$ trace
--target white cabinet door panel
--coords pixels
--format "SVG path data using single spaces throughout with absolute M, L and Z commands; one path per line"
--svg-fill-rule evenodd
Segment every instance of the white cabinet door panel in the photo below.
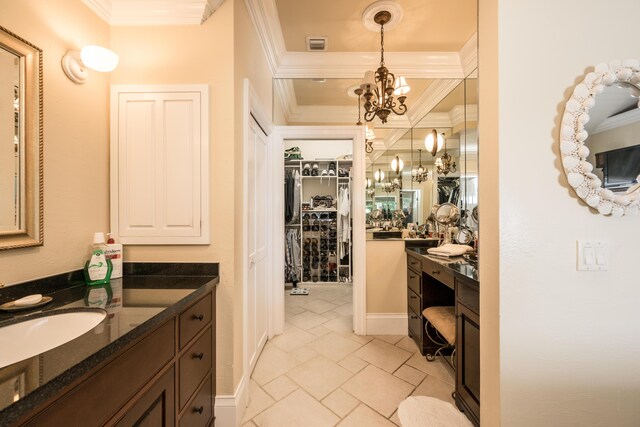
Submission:
M 209 244 L 208 143 L 208 90 L 206 86 L 196 85 L 182 86 L 113 86 L 112 91 L 111 193 L 111 231 L 125 244 Z

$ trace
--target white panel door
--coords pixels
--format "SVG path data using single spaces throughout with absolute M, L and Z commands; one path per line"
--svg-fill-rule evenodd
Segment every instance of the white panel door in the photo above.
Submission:
M 267 225 L 266 220 L 268 207 L 267 202 L 268 183 L 267 166 L 267 150 L 268 138 L 252 118 L 249 127 L 247 146 L 248 207 L 247 218 L 248 222 L 246 243 L 248 247 L 247 308 L 248 313 L 247 342 L 247 347 L 249 367 L 249 375 L 253 370 L 258 357 L 267 339 L 267 309 L 268 300 L 267 285 L 268 281 L 267 258 Z
M 123 244 L 208 244 L 208 105 L 206 87 L 199 86 L 193 89 L 159 90 L 168 87 L 130 86 L 114 86 L 111 99 L 117 110 L 112 111 L 111 174 L 112 230 Z

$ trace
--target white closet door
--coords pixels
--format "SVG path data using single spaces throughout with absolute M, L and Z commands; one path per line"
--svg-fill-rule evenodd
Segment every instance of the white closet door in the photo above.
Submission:
M 111 200 L 112 205 L 111 216 L 112 230 L 123 244 L 209 244 L 208 219 L 208 99 L 206 86 L 187 87 L 127 86 L 114 86 L 112 93 Z
M 268 181 L 267 168 L 267 149 L 268 139 L 253 119 L 251 119 L 247 143 L 248 151 L 247 155 L 248 161 L 248 229 L 247 238 L 249 261 L 247 284 L 248 336 L 248 347 L 249 375 L 253 370 L 258 357 L 267 339 L 267 306 L 268 302 L 267 285 L 268 281 L 267 250 L 267 227 L 266 220 L 268 207 L 267 202 Z

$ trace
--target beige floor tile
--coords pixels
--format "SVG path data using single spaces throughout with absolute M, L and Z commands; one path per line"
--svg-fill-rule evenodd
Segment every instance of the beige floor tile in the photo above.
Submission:
M 323 314 L 321 315 L 329 320 L 331 320 L 342 317 L 341 315 L 333 311 L 329 311 L 322 313 Z
M 300 328 L 304 330 L 308 330 L 324 323 L 327 322 L 327 318 L 312 312 L 306 311 L 293 317 L 289 319 L 289 323 Z
M 352 334 L 347 337 L 363 345 L 368 343 L 369 342 L 375 338 L 373 336 L 361 335 Z
M 294 357 L 296 359 L 301 363 L 305 362 L 317 356 L 318 356 L 319 353 L 314 350 L 309 348 L 306 346 L 304 346 L 290 353 L 290 355 Z
M 301 389 L 299 389 L 294 392 L 254 418 L 254 422 L 261 427 L 322 427 L 333 426 L 339 421 L 338 417 L 312 397 Z
M 305 310 L 306 309 L 301 306 L 292 306 L 290 307 L 286 307 L 285 311 L 291 313 L 292 315 L 296 315 L 301 313 L 305 311 Z
M 405 398 L 413 391 L 414 387 L 404 381 L 397 378 L 374 366 L 369 365 L 344 384 L 342 386 L 343 389 L 384 416 L 385 417 L 391 416 L 398 406 L 401 401 Z
M 451 394 L 454 390 L 454 386 L 428 375 L 423 381 L 415 390 L 411 395 L 418 396 L 428 396 L 437 398 L 455 405 L 454 399 L 452 398 Z
M 339 362 L 339 365 L 347 369 L 353 373 L 356 373 L 368 366 L 368 363 L 359 358 L 352 354 L 348 356 Z
M 406 360 L 410 358 L 412 354 L 393 345 L 376 338 L 356 351 L 354 355 L 390 373 L 392 373 L 398 369 Z
M 313 312 L 317 314 L 321 314 L 334 309 L 338 307 L 338 306 L 330 302 L 320 299 L 316 300 L 304 305 L 303 308 L 309 311 Z
M 408 365 L 422 371 L 429 375 L 453 385 L 455 384 L 455 378 L 452 369 L 443 361 L 439 358 L 432 362 L 427 361 L 425 357 L 418 352 L 413 355 L 406 363 Z
M 353 304 L 350 302 L 333 309 L 333 312 L 337 313 L 341 316 L 348 316 L 353 314 Z
M 334 332 L 318 338 L 309 344 L 307 346 L 328 358 L 336 362 L 344 358 L 358 349 L 361 345 L 352 340 L 344 337 L 337 333 Z
M 349 295 L 343 296 L 332 301 L 334 304 L 338 304 L 340 305 L 348 303 L 352 303 L 353 299 L 352 295 L 351 294 Z
M 296 366 L 299 362 L 292 356 L 283 351 L 274 345 L 270 345 L 270 342 L 268 342 L 261 354 L 256 364 L 252 377 L 258 384 L 263 385 L 284 374 Z
M 411 367 L 405 364 L 400 367 L 399 369 L 394 372 L 394 376 L 395 376 L 407 382 L 416 386 L 426 377 L 425 373 L 421 371 Z
M 365 405 L 361 404 L 337 425 L 340 427 L 395 427 L 394 424 L 376 412 Z
M 398 415 L 397 410 L 396 410 L 392 416 L 388 419 L 398 426 L 401 427 L 401 422 Z
M 265 391 L 271 395 L 275 400 L 280 400 L 296 390 L 299 387 L 285 375 L 283 375 L 270 382 L 263 387 Z
M 309 332 L 319 337 L 327 334 L 331 332 L 331 330 L 327 328 L 322 325 L 313 328 L 308 331 Z
M 314 340 L 316 336 L 295 326 L 290 327 L 285 329 L 283 334 L 274 337 L 271 341 L 274 345 L 286 352 L 291 352 Z
M 361 402 L 339 388 L 322 400 L 322 403 L 330 409 L 336 414 L 340 417 L 343 418 L 357 406 Z
M 290 309 L 293 307 L 297 307 L 302 306 L 315 300 L 316 298 L 309 295 L 307 296 L 299 296 L 301 295 L 293 296 L 289 296 L 287 292 L 285 299 L 285 309 Z
M 289 372 L 287 375 L 303 389 L 314 397 L 319 400 L 324 398 L 350 378 L 352 373 L 321 355 L 298 366 Z
M 256 427 L 256 425 L 251 421 L 249 421 L 245 423 L 241 425 L 243 426 L 241 427 Z
M 382 340 L 390 344 L 395 344 L 401 340 L 404 336 L 400 335 L 383 335 L 379 336 L 374 337 Z
M 245 411 L 243 422 L 247 422 L 255 416 L 275 403 L 275 401 L 254 381 L 250 381 L 249 388 L 249 404 Z
M 418 347 L 415 342 L 412 338 L 408 336 L 404 336 L 401 340 L 394 344 L 396 345 L 396 346 L 401 348 L 412 353 L 419 351 Z
M 342 317 L 338 317 L 323 324 L 323 326 L 333 331 L 346 336 L 349 336 L 353 334 L 353 320 L 352 316 L 346 316 Z

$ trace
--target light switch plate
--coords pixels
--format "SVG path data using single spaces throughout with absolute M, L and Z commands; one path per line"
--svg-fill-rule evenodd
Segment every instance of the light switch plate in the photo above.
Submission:
M 593 240 L 577 240 L 577 271 L 604 271 L 608 270 L 609 264 L 609 248 L 605 241 Z

